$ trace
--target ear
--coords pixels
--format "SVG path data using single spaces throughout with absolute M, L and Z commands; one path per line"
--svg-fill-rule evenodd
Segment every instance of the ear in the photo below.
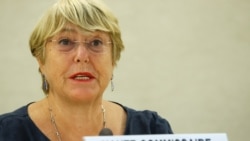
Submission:
M 36 58 L 37 61 L 39 66 L 39 70 L 41 74 L 44 74 L 44 62 L 38 58 Z

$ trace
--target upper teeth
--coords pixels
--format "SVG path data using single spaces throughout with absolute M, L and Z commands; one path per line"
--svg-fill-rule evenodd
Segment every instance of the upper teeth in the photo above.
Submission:
M 82 80 L 86 80 L 91 79 L 87 76 L 76 76 L 75 79 Z

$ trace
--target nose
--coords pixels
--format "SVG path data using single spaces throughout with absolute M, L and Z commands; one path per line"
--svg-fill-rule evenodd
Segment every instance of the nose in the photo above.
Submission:
M 84 43 L 82 42 L 80 43 L 79 43 L 75 49 L 76 49 L 75 52 L 75 56 L 74 61 L 77 62 L 83 62 L 88 63 L 89 61 L 89 53 Z

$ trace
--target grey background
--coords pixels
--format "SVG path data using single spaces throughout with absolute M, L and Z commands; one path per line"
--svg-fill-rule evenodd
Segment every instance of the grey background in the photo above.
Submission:
M 111 92 L 110 87 L 105 94 L 107 99 L 116 101 L 136 109 L 148 109 L 156 111 L 170 122 L 175 133 L 214 133 L 223 132 L 227 133 L 230 141 L 241 141 L 249 139 L 250 123 L 250 86 L 250 9 L 250 1 L 246 0 L 122 0 L 104 0 L 114 12 L 120 21 L 124 41 L 126 48 L 114 73 L 115 92 Z M 50 0 L 1 0 L 0 7 L 0 33 L 1 41 L 0 62 L 1 66 L 0 77 L 0 113 L 9 112 L 32 101 L 36 101 L 44 96 L 40 88 L 41 82 L 36 61 L 31 55 L 28 48 L 28 38 L 34 26 L 41 15 L 54 1 Z

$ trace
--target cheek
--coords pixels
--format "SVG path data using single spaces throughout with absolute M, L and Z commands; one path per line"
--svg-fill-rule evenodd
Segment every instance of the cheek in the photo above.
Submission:
M 51 77 L 54 78 L 54 77 L 62 75 L 63 73 L 63 72 L 67 71 L 64 69 L 67 68 L 66 66 L 68 62 L 64 59 L 62 58 L 58 55 L 54 54 L 51 52 L 47 52 L 47 54 L 44 64 L 43 68 L 44 68 L 45 75 L 47 75 L 47 77 Z
M 112 76 L 113 70 L 114 66 L 113 68 L 112 57 L 109 56 L 111 55 L 105 55 L 107 56 L 97 57 L 96 58 L 94 57 L 92 58 L 93 62 L 92 63 L 94 67 L 94 68 L 102 78 L 107 79 L 109 79 L 110 80 Z

